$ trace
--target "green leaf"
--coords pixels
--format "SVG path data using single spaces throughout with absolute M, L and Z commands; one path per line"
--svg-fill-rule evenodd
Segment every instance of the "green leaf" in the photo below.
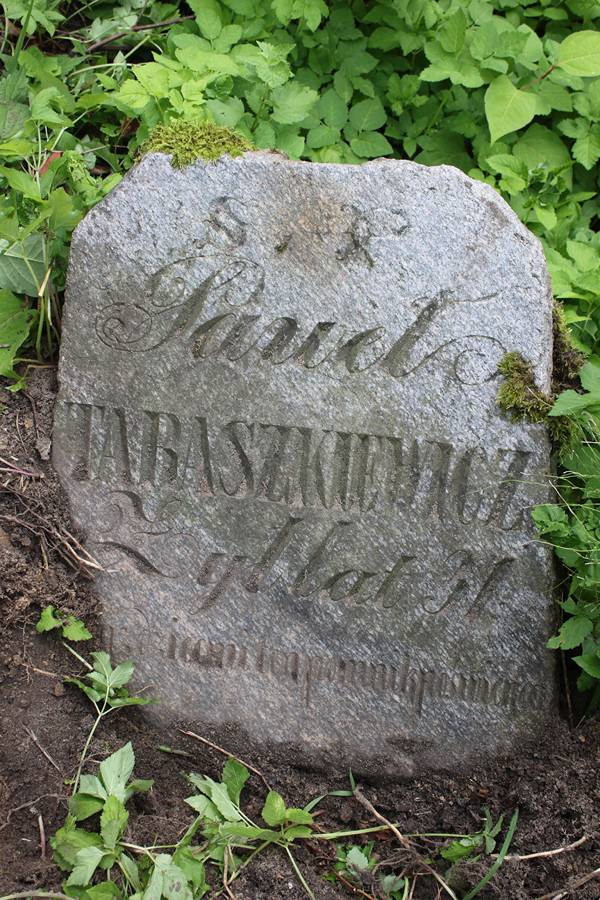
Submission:
M 362 158 L 372 158 L 384 156 L 393 153 L 393 148 L 383 134 L 374 131 L 372 132 L 362 132 L 358 137 L 354 138 L 350 141 L 350 145 L 353 152 L 358 156 Z
M 99 769 L 100 777 L 108 794 L 112 794 L 120 800 L 125 800 L 125 788 L 134 768 L 135 758 L 131 742 L 128 743 L 111 755 L 100 764 Z
M 105 854 L 101 848 L 94 846 L 91 846 L 80 849 L 76 854 L 75 859 L 75 866 L 66 883 L 67 885 L 84 886 L 88 886 L 95 871 Z
M 261 813 L 262 817 L 267 824 L 272 827 L 281 824 L 285 821 L 285 816 L 286 810 L 285 803 L 281 795 L 275 791 L 270 790 L 267 797 Z
M 600 76 L 600 31 L 585 30 L 568 35 L 562 42 L 559 48 L 557 64 L 561 69 L 571 75 L 582 76 Z
M 214 0 L 188 0 L 188 4 L 194 13 L 198 27 L 202 35 L 209 40 L 214 40 L 220 35 L 223 24 L 221 18 L 219 4 Z
M 55 859 L 60 867 L 71 869 L 76 865 L 76 856 L 80 849 L 91 847 L 101 847 L 101 839 L 99 835 L 76 827 L 74 818 L 69 817 L 65 825 L 57 831 L 55 835 L 50 839 L 50 843 L 55 853 Z
M 72 796 L 69 802 L 69 813 L 78 821 L 82 821 L 102 810 L 104 804 L 104 800 L 79 792 Z
M 14 292 L 36 297 L 43 281 L 46 269 L 44 255 L 44 240 L 41 234 L 34 232 L 20 241 L 11 242 L 4 239 L 0 239 L 0 289 L 7 289 Z
M 485 111 L 492 144 L 504 135 L 520 129 L 529 123 L 534 117 L 536 110 L 536 100 L 533 94 L 517 89 L 506 75 L 499 75 L 489 86 L 486 91 L 484 101 Z
M 582 644 L 584 640 L 593 630 L 593 623 L 588 617 L 576 615 L 566 620 L 562 625 L 560 629 L 559 634 L 552 638 L 548 642 L 548 648 L 555 649 L 561 648 L 565 650 L 572 649 Z
M 65 639 L 77 642 L 91 639 L 92 635 L 85 626 L 83 622 L 70 614 L 63 625 L 62 634 Z
M 62 626 L 62 620 L 55 615 L 55 607 L 52 605 L 48 605 L 42 612 L 35 627 L 37 632 L 41 633 L 59 628 Z M 4 332 L 3 331 L 1 321 L 0 322 L 0 340 L 2 340 Z
M 272 119 L 281 124 L 294 124 L 302 121 L 311 112 L 317 101 L 318 95 L 316 91 L 296 82 L 290 82 L 274 89 L 272 93 L 273 109 Z
M 193 887 L 195 897 L 201 897 L 210 890 L 205 880 L 205 868 L 203 862 L 194 855 L 194 850 L 189 847 L 180 847 L 173 855 L 173 862 L 179 867 Z
M 300 808 L 295 808 L 286 808 L 285 817 L 286 822 L 302 825 L 311 825 L 313 822 L 313 817 L 310 812 Z
M 600 679 L 600 658 L 597 653 L 591 653 L 573 657 L 573 661 L 583 669 L 582 670 L 596 679 Z
M 370 132 L 379 128 L 384 125 L 387 119 L 385 110 L 379 99 L 366 99 L 356 104 L 350 109 L 349 120 L 352 126 L 360 132 L 365 131 Z
M 320 115 L 324 123 L 332 128 L 341 129 L 346 123 L 348 119 L 348 109 L 347 105 L 335 89 L 331 88 L 323 93 L 319 100 L 316 112 Z
M 572 390 L 567 390 L 560 393 L 548 414 L 553 417 L 573 414 L 585 409 L 596 407 L 600 407 L 600 393 L 590 393 L 582 395 Z
M 196 811 L 201 817 L 213 822 L 221 822 L 223 818 L 215 805 L 210 798 L 204 795 L 192 795 L 183 801 Z
M 105 802 L 100 821 L 100 832 L 106 848 L 113 850 L 118 840 L 124 831 L 128 820 L 128 813 L 122 801 L 117 797 L 111 794 Z
M 358 846 L 353 846 L 346 855 L 346 865 L 351 868 L 359 872 L 366 872 L 369 868 L 369 859 Z
M 231 800 L 226 785 L 221 783 L 212 782 L 211 787 L 210 796 L 213 803 L 218 810 L 225 819 L 233 822 L 238 821 L 242 818 L 240 812 L 236 805 Z
M 239 805 L 241 791 L 250 776 L 248 769 L 240 762 L 230 757 L 224 765 L 222 775 L 222 782 L 226 785 L 229 796 L 234 804 Z
M 7 290 L 0 290 L 0 375 L 13 379 L 18 379 L 19 377 L 13 368 L 14 360 L 18 350 L 28 337 L 33 314 L 32 310 L 26 307 L 23 301 Z M 55 617 L 46 611 L 54 607 L 49 607 L 41 613 L 41 617 L 35 628 L 39 631 L 49 630 L 49 627 L 39 627 L 41 623 L 52 628 L 58 627 L 54 624 L 50 625 L 50 620 Z M 19 379 L 15 388 L 23 381 Z M 3 259 L 0 256 L 0 267 Z

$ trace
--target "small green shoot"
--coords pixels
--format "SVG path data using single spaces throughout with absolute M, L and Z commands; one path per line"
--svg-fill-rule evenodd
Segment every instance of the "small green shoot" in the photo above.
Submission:
M 75 642 L 88 640 L 92 638 L 92 635 L 81 620 L 72 615 L 67 615 L 58 610 L 52 605 L 48 605 L 42 612 L 35 626 L 38 633 L 42 633 L 58 629 L 60 629 L 63 638 Z

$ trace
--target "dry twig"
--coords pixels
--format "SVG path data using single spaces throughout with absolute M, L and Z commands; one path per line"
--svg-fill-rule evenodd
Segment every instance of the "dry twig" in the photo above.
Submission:
M 178 728 L 181 733 L 201 742 L 231 759 L 236 759 L 244 765 L 261 779 L 267 790 L 271 790 L 271 787 L 261 772 L 243 760 L 238 756 L 231 753 L 218 745 L 203 737 L 193 732 Z
M 40 743 L 37 737 L 33 731 L 26 726 L 23 726 L 25 731 L 33 742 L 44 756 L 59 773 L 59 774 L 63 775 L 62 771 L 59 766 L 48 752 Z
M 46 854 L 46 842 L 45 829 L 42 815 L 41 812 L 38 816 L 38 826 L 40 837 L 40 848 L 41 858 L 45 860 Z
M 524 861 L 539 858 L 552 857 L 575 849 L 589 840 L 589 836 L 585 835 L 576 841 L 570 844 L 552 850 L 536 852 L 530 854 L 522 855 L 514 854 L 505 856 L 503 861 Z M 491 858 L 495 859 L 498 858 L 498 854 L 492 854 Z
M 537 900 L 562 900 L 567 897 L 571 893 L 588 883 L 594 879 L 600 877 L 600 869 L 599 867 L 586 875 L 569 883 L 563 888 L 556 892 L 554 891 L 537 898 Z

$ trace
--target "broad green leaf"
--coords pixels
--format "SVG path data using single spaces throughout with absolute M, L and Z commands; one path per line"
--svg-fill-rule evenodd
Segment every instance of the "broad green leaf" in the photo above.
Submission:
M 119 800 L 125 800 L 125 788 L 134 768 L 135 758 L 131 742 L 129 742 L 102 762 L 99 767 L 99 771 L 100 777 L 109 795 L 114 794 Z
M 536 100 L 533 94 L 517 89 L 509 78 L 505 75 L 500 75 L 489 85 L 484 98 L 485 111 L 491 137 L 492 144 L 504 135 L 520 129 L 529 123 L 534 117 L 536 110 Z
M 284 125 L 301 122 L 311 111 L 315 105 L 318 98 L 317 91 L 295 82 L 290 82 L 274 89 L 272 93 L 273 109 L 273 120 Z
M 373 131 L 371 132 L 362 132 L 358 137 L 354 138 L 350 141 L 350 145 L 353 152 L 358 156 L 364 158 L 372 158 L 384 156 L 393 153 L 393 148 L 384 135 L 379 132 Z
M 42 612 L 35 627 L 37 632 L 41 633 L 59 628 L 62 626 L 62 620 L 55 615 L 55 607 L 52 605 L 48 605 Z M 0 341 L 4 340 L 4 331 L 2 327 L 2 323 L 0 318 Z M 22 309 L 22 305 L 19 300 L 19 305 Z
M 70 614 L 63 625 L 62 634 L 65 639 L 77 642 L 91 639 L 92 635 L 85 626 L 83 622 Z
M 82 848 L 95 847 L 101 847 L 101 837 L 97 834 L 75 827 L 75 821 L 71 816 L 64 826 L 58 830 L 54 836 L 50 839 L 50 843 L 55 853 L 55 859 L 60 867 L 71 869 L 76 865 L 76 855 Z
M 212 782 L 210 796 L 213 803 L 221 814 L 225 819 L 232 822 L 239 821 L 241 817 L 240 811 L 237 807 L 231 800 L 226 785 L 221 783 Z
M 583 30 L 569 35 L 560 43 L 557 64 L 564 71 L 571 75 L 584 76 L 600 76 L 600 31 Z
M 354 105 L 351 109 L 349 115 L 349 122 L 360 132 L 364 131 L 369 132 L 376 130 L 385 124 L 387 117 L 382 104 L 378 99 L 366 99 Z
M 194 855 L 194 850 L 189 847 L 180 847 L 173 855 L 173 862 L 179 867 L 193 887 L 195 897 L 201 897 L 210 890 L 205 880 L 205 868 L 203 863 L 198 857 Z
M 587 361 L 579 372 L 582 387 L 586 390 L 600 394 L 600 363 L 593 361 Z
M 513 147 L 513 152 L 516 157 L 524 162 L 529 169 L 533 169 L 541 165 L 545 165 L 557 169 L 570 164 L 570 156 L 567 147 L 556 133 L 538 123 L 534 123 L 526 130 Z
M 221 822 L 223 818 L 214 803 L 206 795 L 192 795 L 183 801 L 196 811 L 198 815 L 213 822 Z
M 209 40 L 214 40 L 220 35 L 223 25 L 221 17 L 219 4 L 214 0 L 189 0 L 188 4 L 194 13 L 198 27 L 202 35 Z
M 286 810 L 285 803 L 281 795 L 275 791 L 270 790 L 267 797 L 261 813 L 262 817 L 267 824 L 272 827 L 281 824 L 285 821 L 285 814 Z
M 271 841 L 275 841 L 279 840 L 281 836 L 279 831 L 265 829 L 252 825 L 247 824 L 244 822 L 227 822 L 220 827 L 219 834 L 224 837 L 241 837 L 250 840 Z
M 81 849 L 76 853 L 75 860 L 75 866 L 67 881 L 67 885 L 84 886 L 88 886 L 95 871 L 105 854 L 102 848 L 94 846 L 90 846 Z
M 578 615 L 569 618 L 563 623 L 560 629 L 559 634 L 552 638 L 548 642 L 548 647 L 552 649 L 572 649 L 581 645 L 583 641 L 593 630 L 593 623 L 588 617 Z
M 105 847 L 112 850 L 114 849 L 118 840 L 124 831 L 129 817 L 123 802 L 111 793 L 105 802 L 100 821 L 100 831 Z
M 366 872 L 369 868 L 369 859 L 363 851 L 358 846 L 353 846 L 346 855 L 346 865 L 354 869 L 359 872 Z
M 243 788 L 250 776 L 248 769 L 242 763 L 235 759 L 231 758 L 224 764 L 222 775 L 222 782 L 226 785 L 229 796 L 233 803 L 239 806 L 240 795 Z
M 39 201 L 41 197 L 39 184 L 30 174 L 20 169 L 12 168 L 5 166 L 0 166 L 0 175 L 5 178 L 11 188 L 28 198 Z
M 573 657 L 573 661 L 583 669 L 588 674 L 597 679 L 600 679 L 600 658 L 595 652 Z
M 0 375 L 13 379 L 17 379 L 16 388 L 23 382 L 15 372 L 13 366 L 17 352 L 28 336 L 34 312 L 24 305 L 23 301 L 7 290 L 0 289 Z M 41 615 L 36 627 L 38 631 L 47 630 L 58 626 L 51 624 L 55 619 L 52 613 L 48 613 L 48 609 L 54 609 L 49 606 Z M 2 257 L 0 257 L 0 276 L 2 273 Z M 39 627 L 41 623 L 44 627 Z
M 78 821 L 82 821 L 102 810 L 104 803 L 103 799 L 78 792 L 69 800 L 69 812 Z
M 348 109 L 347 105 L 335 89 L 331 88 L 323 93 L 320 97 L 316 111 L 322 118 L 324 123 L 332 128 L 341 129 L 346 123 L 348 119 Z
M 133 674 L 134 668 L 134 664 L 128 661 L 117 665 L 108 677 L 108 682 L 112 688 L 117 688 L 121 687 L 129 682 Z
M 573 414 L 589 408 L 600 407 L 600 392 L 587 393 L 582 395 L 573 390 L 567 390 L 560 393 L 548 414 L 553 417 Z
M 300 825 L 309 825 L 313 823 L 313 817 L 311 813 L 303 809 L 291 807 L 293 808 L 286 808 L 285 815 L 285 821 Z

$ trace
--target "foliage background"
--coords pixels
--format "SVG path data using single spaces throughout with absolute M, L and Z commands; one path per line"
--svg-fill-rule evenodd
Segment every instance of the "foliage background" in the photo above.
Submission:
M 154 126 L 183 119 L 207 120 L 236 129 L 260 148 L 277 148 L 293 158 L 350 163 L 380 156 L 409 158 L 428 165 L 451 164 L 497 188 L 544 245 L 556 298 L 560 298 L 574 343 L 588 355 L 581 388 L 563 393 L 552 413 L 570 418 L 574 440 L 562 452 L 563 474 L 556 484 L 559 503 L 538 508 L 534 515 L 543 539 L 550 541 L 572 574 L 562 603 L 569 616 L 552 646 L 577 651 L 581 688 L 596 687 L 591 703 L 600 700 L 600 555 L 600 242 L 597 199 L 600 150 L 600 3 L 593 0 L 332 0 L 190 0 L 186 2 L 31 0 L 3 0 L 4 26 L 0 54 L 4 67 L 0 89 L 0 373 L 21 388 L 27 364 L 40 363 L 54 355 L 59 340 L 61 304 L 70 235 L 80 218 L 121 179 Z

